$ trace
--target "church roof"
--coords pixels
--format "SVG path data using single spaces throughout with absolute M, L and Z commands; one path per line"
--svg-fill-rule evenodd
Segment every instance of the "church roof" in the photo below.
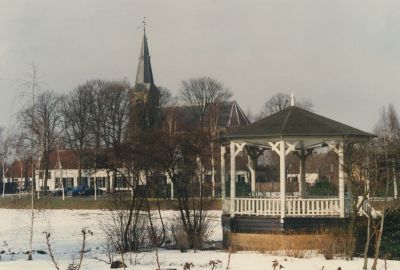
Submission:
M 223 128 L 237 128 L 245 126 L 249 126 L 250 122 L 245 114 L 237 103 L 236 101 L 229 101 L 223 103 L 219 105 L 218 112 L 218 119 L 217 123 L 218 127 Z M 179 126 L 189 128 L 196 126 L 196 117 L 191 107 L 189 106 L 176 106 L 174 107 L 169 107 L 164 109 L 164 114 L 169 113 L 171 109 L 174 109 L 174 113 L 176 114 L 176 119 Z
M 248 126 L 239 129 L 224 137 L 231 138 L 258 137 L 269 137 L 306 136 L 337 136 L 374 137 L 375 135 L 368 133 L 344 124 L 314 113 L 308 111 L 295 106 L 290 106 L 288 108 L 259 120 Z
M 222 105 L 220 111 L 219 115 L 218 124 L 219 126 L 228 127 L 236 127 L 247 126 L 251 124 L 245 113 L 242 110 L 236 101 L 231 101 L 233 102 L 227 102 Z
M 153 76 L 151 64 L 149 51 L 146 34 L 144 31 L 143 37 L 142 44 L 140 52 L 138 65 L 135 84 L 134 91 L 142 91 L 149 90 L 150 86 L 154 85 L 154 81 Z

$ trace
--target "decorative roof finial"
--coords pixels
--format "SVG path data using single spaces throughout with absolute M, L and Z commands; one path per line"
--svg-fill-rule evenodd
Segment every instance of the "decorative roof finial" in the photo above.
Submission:
M 293 92 L 291 94 L 291 100 L 290 104 L 291 106 L 295 106 L 295 96 Z
M 146 17 L 144 17 L 142 23 L 142 25 L 144 33 L 146 32 Z

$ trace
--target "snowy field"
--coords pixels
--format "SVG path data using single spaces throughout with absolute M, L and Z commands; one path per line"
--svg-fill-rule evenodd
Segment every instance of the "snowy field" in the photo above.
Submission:
M 91 270 L 111 269 L 109 265 L 95 258 L 105 258 L 101 251 L 104 242 L 99 222 L 107 217 L 107 212 L 99 210 L 94 211 L 88 210 L 47 210 L 36 213 L 34 240 L 34 250 L 47 251 L 45 240 L 42 232 L 46 231 L 51 233 L 55 255 L 60 265 L 60 269 L 66 269 L 71 262 L 78 259 L 81 240 L 81 231 L 82 227 L 88 227 L 94 234 L 88 238 L 88 251 L 85 255 L 82 269 Z M 0 268 L 9 270 L 24 269 L 36 270 L 41 269 L 55 269 L 48 255 L 34 253 L 34 261 L 26 261 L 29 242 L 29 230 L 30 212 L 26 210 L 20 210 L 0 209 L 0 251 L 1 255 Z M 335 270 L 339 267 L 343 270 L 357 270 L 362 268 L 362 259 L 347 261 L 339 259 L 326 261 L 322 256 L 301 259 L 268 255 L 252 252 L 239 252 L 231 255 L 230 264 L 230 269 L 246 270 L 253 269 L 273 269 L 272 261 L 276 259 L 286 270 Z M 194 263 L 192 269 L 212 269 L 209 265 L 210 260 L 218 260 L 222 262 L 214 269 L 226 269 L 229 253 L 222 251 L 207 251 L 180 253 L 182 252 L 161 249 L 159 255 L 162 269 L 183 269 L 183 264 L 187 262 Z M 155 252 L 143 252 L 138 254 L 132 254 L 131 258 L 136 261 L 136 265 L 128 265 L 128 269 L 156 270 Z M 219 211 L 211 211 L 213 226 L 212 240 L 218 241 L 222 240 Z M 387 261 L 387 270 L 400 270 L 400 261 Z M 167 223 L 172 221 L 177 213 L 170 211 L 162 211 Z M 385 269 L 384 261 L 380 261 L 377 269 Z

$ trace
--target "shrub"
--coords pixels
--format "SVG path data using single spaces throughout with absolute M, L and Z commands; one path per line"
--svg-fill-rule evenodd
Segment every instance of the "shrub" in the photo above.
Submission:
M 314 184 L 316 185 L 311 186 L 309 192 L 310 190 L 310 195 L 319 196 L 329 196 L 337 194 L 336 186 L 332 183 L 328 181 L 324 180 L 319 180 Z
M 325 259 L 330 260 L 334 258 L 334 256 L 338 256 L 343 257 L 349 254 L 353 254 L 355 246 L 355 237 L 351 237 L 348 230 L 344 228 L 338 227 L 336 228 L 322 229 L 321 234 L 320 244 L 321 248 L 320 253 L 324 255 Z
M 210 220 L 207 214 L 203 212 L 202 216 L 196 215 L 197 216 L 191 215 L 190 219 L 191 225 L 186 224 L 186 226 L 182 221 L 181 217 L 177 216 L 174 223 L 170 225 L 170 231 L 172 235 L 172 239 L 176 248 L 181 250 L 194 249 L 199 249 L 203 248 L 205 243 L 209 241 L 211 230 L 211 226 Z
M 250 183 L 246 183 L 243 179 L 239 179 L 236 184 L 236 196 L 240 197 L 241 196 L 250 196 L 251 194 L 251 188 Z M 226 195 L 227 193 L 229 197 L 230 195 L 230 181 L 226 181 L 225 185 L 226 187 Z
M 103 232 L 108 243 L 107 244 L 111 249 L 111 251 L 118 252 L 138 251 L 139 249 L 150 246 L 150 241 L 147 228 L 149 221 L 147 215 L 141 212 L 139 208 L 139 204 L 135 200 L 128 196 L 124 196 L 115 196 L 111 202 L 110 206 L 110 210 L 108 213 L 108 217 L 100 222 Z
M 382 238 L 381 255 L 390 254 L 392 259 L 400 259 L 400 225 L 399 227 L 400 221 L 400 209 L 396 209 L 396 210 L 388 214 L 385 218 L 384 230 L 383 233 Z

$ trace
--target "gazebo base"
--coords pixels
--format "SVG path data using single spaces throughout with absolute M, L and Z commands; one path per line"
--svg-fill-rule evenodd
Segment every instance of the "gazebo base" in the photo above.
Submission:
M 285 218 L 282 225 L 280 221 L 280 217 L 250 216 L 236 216 L 232 218 L 228 215 L 222 215 L 223 242 L 225 247 L 227 247 L 230 240 L 243 238 L 247 233 L 250 237 L 255 234 L 261 238 L 276 235 L 286 236 L 298 234 L 305 235 L 319 235 L 327 230 L 344 228 L 350 223 L 350 218 L 328 217 L 307 217 Z M 243 235 L 238 238 L 237 235 Z
M 227 235 L 229 246 L 233 251 L 244 250 L 264 252 L 277 252 L 277 255 L 300 257 L 305 257 L 309 253 L 313 251 L 322 252 L 328 246 L 333 245 L 337 240 L 341 241 L 332 234 L 316 233 L 293 233 L 289 234 L 279 233 L 265 233 L 261 234 L 247 233 L 228 233 Z

